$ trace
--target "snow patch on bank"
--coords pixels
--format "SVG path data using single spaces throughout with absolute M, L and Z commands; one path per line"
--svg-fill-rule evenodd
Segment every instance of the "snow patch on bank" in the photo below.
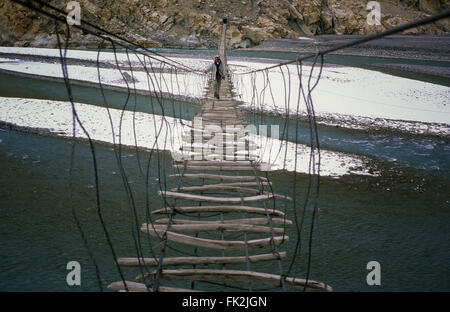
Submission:
M 388 75 L 383 73 L 350 67 L 324 67 L 318 84 L 311 94 L 317 116 L 338 114 L 351 116 L 423 122 L 434 123 L 450 123 L 450 89 L 444 86 Z M 284 114 L 296 115 L 300 82 L 297 65 L 287 65 L 287 67 L 272 69 L 267 72 L 258 72 L 254 74 L 241 74 L 246 71 L 238 68 L 234 77 L 234 84 L 241 100 L 249 107 L 253 109 Z M 301 81 L 306 93 L 308 90 L 308 80 L 312 67 L 308 65 L 302 65 L 303 76 Z M 301 94 L 299 114 L 306 114 L 306 108 L 304 98 Z M 318 77 L 319 67 L 315 66 L 310 85 L 313 86 Z M 248 64 L 251 68 L 260 69 L 266 67 L 259 64 L 255 66 Z
M 99 79 L 103 85 L 125 88 L 130 88 L 153 93 L 167 93 L 179 96 L 195 98 L 201 98 L 206 81 L 206 76 L 187 72 L 180 72 L 175 74 L 175 72 L 152 72 L 149 68 L 149 75 L 143 71 L 133 71 L 122 68 L 120 72 L 117 68 L 99 68 L 86 66 L 76 65 L 68 65 L 68 75 L 70 79 L 86 82 L 95 83 L 99 83 Z M 0 58 L 0 68 L 11 71 L 27 74 L 38 75 L 57 78 L 64 78 L 60 63 L 46 63 L 27 61 L 15 59 L 11 62 L 11 59 L 4 58 Z
M 335 126 L 358 129 L 391 129 L 422 134 L 434 134 L 446 136 L 450 135 L 450 91 L 448 87 L 358 68 L 338 66 L 325 66 L 320 80 L 312 95 L 315 112 L 319 122 Z M 250 70 L 261 69 L 274 64 L 268 61 L 234 60 L 230 58 L 228 63 L 233 73 L 234 86 L 238 98 L 242 101 L 245 108 L 272 114 L 306 115 L 306 110 L 303 97 L 297 113 L 298 92 L 300 83 L 296 64 L 278 68 L 252 75 L 244 74 Z M 175 75 L 169 72 L 169 67 L 158 61 L 152 60 L 156 70 L 149 75 L 141 69 L 133 68 L 133 73 L 128 69 L 128 56 L 124 53 L 100 52 L 100 61 L 114 65 L 117 57 L 122 73 L 116 68 L 100 68 L 101 84 L 125 88 L 135 86 L 138 90 L 150 92 L 162 92 L 197 99 L 202 99 L 207 76 L 181 71 Z M 46 63 L 7 58 L 1 58 L 0 68 L 23 73 L 62 78 L 60 63 Z M 95 66 L 68 65 L 69 78 L 98 84 L 98 72 Z M 59 57 L 59 49 L 0 47 L 0 53 L 12 53 L 24 55 L 34 55 Z M 203 70 L 211 60 L 187 57 L 182 55 L 169 57 L 195 69 Z M 79 60 L 97 61 L 97 51 L 67 50 L 67 57 Z M 311 65 L 303 65 L 303 85 L 307 92 L 308 78 L 311 69 Z M 130 54 L 130 59 L 133 67 L 141 67 L 142 57 Z M 318 67 L 313 72 L 312 85 L 317 78 Z M 129 78 L 134 74 L 135 84 Z
M 144 55 L 140 54 L 136 54 L 130 51 L 128 55 L 123 52 L 116 52 L 101 51 L 100 54 L 99 61 L 115 65 L 129 66 L 131 62 L 131 66 L 141 66 L 144 61 Z M 6 53 L 27 56 L 37 56 L 57 58 L 61 57 L 59 49 L 45 48 L 17 47 L 0 47 L 0 53 Z M 73 59 L 83 61 L 97 62 L 98 51 L 74 50 L 68 49 L 66 55 L 67 59 Z M 199 63 L 201 68 L 206 67 L 211 60 L 197 60 L 180 56 L 170 56 L 170 58 L 175 60 L 190 68 L 199 68 Z M 149 56 L 145 57 L 146 64 L 150 64 L 150 59 L 153 66 L 159 67 L 167 63 L 179 66 L 165 57 L 154 55 L 148 52 L 142 51 Z

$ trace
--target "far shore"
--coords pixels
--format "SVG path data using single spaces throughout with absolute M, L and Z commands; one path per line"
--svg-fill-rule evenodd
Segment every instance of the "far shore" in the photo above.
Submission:
M 441 61 L 450 62 L 450 34 L 441 36 L 433 35 L 394 35 L 340 50 L 331 54 L 347 55 L 370 56 L 394 58 L 416 59 L 434 61 Z M 257 51 L 265 51 L 313 53 L 344 44 L 365 37 L 361 35 L 321 35 L 312 37 L 301 37 L 297 39 L 271 39 L 258 46 L 240 50 Z
M 420 74 L 425 76 L 438 77 L 448 80 L 448 82 L 442 81 L 443 85 L 450 85 L 450 34 L 441 36 L 431 35 L 395 35 L 347 48 L 331 53 L 331 55 L 352 56 L 386 58 L 386 63 L 379 63 L 369 64 L 363 67 L 402 76 L 402 73 Z M 308 38 L 306 37 L 301 37 L 297 39 L 271 39 L 260 45 L 252 48 L 239 49 L 243 51 L 276 52 L 287 52 L 303 54 L 313 54 L 319 51 L 323 51 L 365 37 L 360 35 L 321 35 Z M 422 61 L 439 62 L 439 66 L 428 64 L 395 64 L 388 59 L 396 59 Z

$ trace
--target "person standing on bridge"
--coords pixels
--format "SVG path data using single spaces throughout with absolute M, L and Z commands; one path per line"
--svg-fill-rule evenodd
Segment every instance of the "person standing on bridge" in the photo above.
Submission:
M 219 93 L 220 95 L 221 80 L 224 79 L 225 75 L 225 70 L 224 65 L 219 55 L 216 55 L 213 63 L 207 67 L 208 68 L 204 71 L 205 73 L 210 72 L 215 72 L 215 76 L 216 80 L 214 96 L 218 99 L 220 98 Z

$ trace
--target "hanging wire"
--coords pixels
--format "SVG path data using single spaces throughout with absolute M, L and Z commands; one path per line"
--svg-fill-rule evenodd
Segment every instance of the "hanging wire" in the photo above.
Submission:
M 66 24 L 66 39 L 64 49 L 62 47 L 59 35 L 58 23 L 55 20 L 55 32 L 57 36 L 58 46 L 61 58 L 61 65 L 66 88 L 72 108 L 72 114 L 74 123 L 73 128 L 73 135 L 76 134 L 75 128 L 77 123 L 79 125 L 85 135 L 87 136 L 91 152 L 94 170 L 94 175 L 96 198 L 97 215 L 98 215 L 101 225 L 115 262 L 116 267 L 123 282 L 127 291 L 128 289 L 126 285 L 124 277 L 116 259 L 116 254 L 108 231 L 105 224 L 102 213 L 100 201 L 99 180 L 95 147 L 91 138 L 88 132 L 80 120 L 74 103 L 68 73 L 66 59 L 66 55 L 70 37 L 70 29 L 68 24 Z M 98 268 L 96 262 L 92 256 L 91 257 L 94 262 L 95 267 L 100 290 L 104 291 L 102 286 Z M 71 173 L 69 179 L 71 186 L 73 177 Z M 74 150 L 75 144 L 74 146 L 70 157 L 74 157 Z M 73 163 L 73 159 L 71 159 L 71 163 Z M 73 141 L 76 139 L 73 136 Z M 71 203 L 72 207 L 73 203 Z
M 148 290 L 158 291 L 163 273 L 164 260 L 168 250 L 185 255 L 193 255 L 189 252 L 173 247 L 169 242 L 167 236 L 177 215 L 192 215 L 177 210 L 177 200 L 172 203 L 168 201 L 166 194 L 168 190 L 167 153 L 159 153 L 158 150 L 167 150 L 174 146 L 178 122 L 183 126 L 182 111 L 177 114 L 175 106 L 175 85 L 180 97 L 189 90 L 188 75 L 203 74 L 203 70 L 191 68 L 171 58 L 161 55 L 89 22 L 83 21 L 83 26 L 72 25 L 101 39 L 97 52 L 96 62 L 98 83 L 110 123 L 115 157 L 121 176 L 130 214 L 130 228 L 137 259 L 144 259 L 145 252 L 140 233 L 139 219 L 135 197 L 122 158 L 123 145 L 122 138 L 123 121 L 127 112 L 132 111 L 133 140 L 140 176 L 144 179 L 145 189 L 145 217 L 148 231 L 154 231 L 157 242 L 153 243 L 150 235 L 146 235 L 150 253 L 157 263 L 156 269 L 152 272 L 140 260 L 138 268 L 142 276 L 154 275 L 152 284 L 144 278 Z M 307 207 L 313 205 L 311 224 L 308 233 L 308 247 L 306 265 L 306 282 L 303 290 L 306 291 L 311 272 L 314 229 L 318 230 L 321 153 L 318 131 L 312 95 L 321 78 L 325 55 L 352 46 L 377 39 L 450 16 L 450 10 L 446 10 L 435 15 L 390 29 L 386 31 L 292 60 L 260 69 L 239 73 L 230 74 L 237 85 L 245 87 L 243 78 L 248 74 L 251 87 L 250 106 L 253 121 L 258 124 L 263 124 L 263 115 L 266 111 L 266 101 L 271 99 L 274 107 L 278 109 L 273 92 L 270 73 L 279 72 L 282 78 L 284 99 L 284 113 L 282 133 L 276 159 L 280 155 L 284 146 L 283 170 L 286 170 L 288 150 L 290 120 L 295 118 L 295 155 L 292 179 L 292 193 L 296 238 L 293 255 L 285 271 L 279 256 L 277 260 L 281 277 L 280 284 L 284 292 L 286 277 L 296 269 L 295 265 L 301 260 L 302 246 L 302 238 Z M 100 290 L 103 290 L 99 268 L 77 214 L 73 201 L 73 172 L 75 152 L 76 129 L 78 125 L 89 141 L 94 172 L 97 215 L 117 269 L 126 291 L 128 290 L 109 232 L 104 221 L 101 203 L 97 158 L 93 140 L 78 115 L 73 98 L 67 62 L 67 54 L 70 38 L 70 30 L 65 18 L 67 13 L 43 1 L 32 1 L 10 0 L 45 15 L 54 20 L 63 76 L 72 110 L 73 127 L 72 132 L 72 145 L 69 175 L 69 198 L 73 216 L 90 258 L 94 265 Z M 116 132 L 110 107 L 104 91 L 100 67 L 100 54 L 105 42 L 109 42 L 113 50 L 115 67 L 126 86 L 126 98 L 120 110 L 118 137 L 116 142 Z M 149 151 L 145 171 L 141 161 L 136 126 L 137 92 L 137 73 L 143 70 L 146 77 L 148 97 L 152 120 L 147 126 L 154 131 L 155 139 Z M 300 216 L 297 200 L 297 180 L 300 124 L 302 102 L 306 111 L 309 134 L 308 181 Z M 156 229 L 153 219 L 150 182 L 151 178 L 156 178 L 168 220 L 162 235 Z M 260 194 L 272 194 L 273 212 L 276 208 L 275 193 L 266 171 L 266 175 L 269 191 L 265 191 L 254 162 L 250 161 Z M 279 247 L 274 241 L 275 235 L 270 211 L 264 201 L 264 207 L 272 239 L 272 252 L 279 255 Z M 307 80 L 306 87 L 303 81 L 303 61 L 312 58 L 313 62 Z M 187 161 L 184 161 L 184 168 L 176 167 L 178 175 L 178 191 L 184 181 L 183 177 L 186 171 Z M 117 46 L 125 48 L 126 62 L 123 68 L 117 56 Z M 58 25 L 59 21 L 67 26 L 64 48 L 61 42 Z M 250 265 L 247 232 L 244 233 L 246 267 L 250 271 Z M 198 215 L 196 219 L 220 217 L 223 222 L 223 213 Z M 133 53 L 141 67 L 134 71 L 129 52 Z M 290 64 L 295 64 L 298 86 L 290 79 L 295 75 L 289 68 Z M 291 92 L 297 92 L 296 108 L 291 107 Z M 173 124 L 166 117 L 166 110 L 171 109 L 173 115 Z M 236 286 L 220 283 L 208 282 L 228 288 L 242 289 Z M 266 154 L 267 139 L 260 150 L 260 156 Z M 286 229 L 287 204 L 285 203 L 283 229 Z M 155 100 L 161 112 L 160 118 L 156 118 Z M 186 75 L 182 81 L 184 89 L 180 88 L 179 74 Z M 126 71 L 131 73 L 132 87 L 127 80 Z M 319 62 L 319 73 L 313 78 L 317 62 Z M 130 107 L 129 102 L 133 93 L 135 106 Z M 194 248 L 193 256 L 198 256 L 198 249 Z M 156 168 L 152 168 L 152 158 L 156 163 Z M 249 283 L 250 291 L 257 290 Z M 317 239 L 321 247 L 320 231 Z M 241 192 L 241 205 L 243 205 L 243 193 Z M 58 15 L 45 9 L 56 11 Z M 160 145 L 162 135 L 164 144 Z M 324 278 L 327 271 L 324 266 Z M 221 240 L 225 239 L 222 231 Z

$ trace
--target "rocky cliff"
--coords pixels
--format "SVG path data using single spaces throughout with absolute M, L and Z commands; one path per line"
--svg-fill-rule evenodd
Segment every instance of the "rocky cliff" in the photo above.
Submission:
M 128 38 L 146 47 L 215 47 L 221 29 L 220 20 L 225 17 L 230 21 L 227 34 L 229 46 L 234 48 L 255 46 L 268 39 L 279 38 L 294 38 L 324 34 L 368 34 L 380 31 L 417 19 L 422 18 L 449 7 L 450 0 L 379 0 L 381 11 L 381 25 L 368 25 L 367 20 L 368 11 L 366 7 L 369 1 L 359 0 L 224 0 L 127 0 L 116 1 L 95 0 L 79 0 L 81 8 L 81 19 L 97 25 L 111 32 Z M 0 45 L 55 47 L 56 43 L 55 26 L 52 20 L 8 0 L 0 0 Z M 450 21 L 448 19 L 410 30 L 406 34 L 447 34 L 450 30 Z M 71 26 L 72 38 L 71 47 L 94 47 L 99 43 L 97 38 Z M 68 1 L 56 0 L 47 2 L 64 10 Z M 61 32 L 66 28 L 60 27 Z

